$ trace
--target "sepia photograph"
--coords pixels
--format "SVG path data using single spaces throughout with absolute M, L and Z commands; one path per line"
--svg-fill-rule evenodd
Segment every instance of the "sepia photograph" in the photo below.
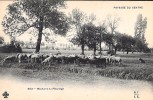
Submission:
M 0 0 L 0 100 L 153 100 L 153 11 L 153 1 L 92 1 L 54 0 Z

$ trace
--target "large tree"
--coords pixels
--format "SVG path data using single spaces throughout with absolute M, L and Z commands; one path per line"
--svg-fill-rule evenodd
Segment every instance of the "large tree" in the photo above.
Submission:
M 65 7 L 65 4 L 63 0 L 18 0 L 13 3 L 9 5 L 8 6 L 8 13 L 4 18 L 2 24 L 4 28 L 4 32 L 14 38 L 15 37 L 19 36 L 29 30 L 35 30 L 34 33 L 34 34 L 39 37 L 37 38 L 36 51 L 34 52 L 39 52 L 42 38 L 42 34 L 43 35 L 46 37 L 50 34 L 45 34 L 45 29 L 50 29 L 52 33 L 59 34 L 63 36 L 65 36 L 69 26 L 68 23 L 68 21 L 64 13 L 59 11 L 60 9 Z

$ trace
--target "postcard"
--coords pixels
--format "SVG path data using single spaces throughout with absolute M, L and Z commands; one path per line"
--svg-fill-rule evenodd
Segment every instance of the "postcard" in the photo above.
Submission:
M 60 0 L 4 0 L 0 2 L 0 100 L 153 100 L 153 39 L 152 41 L 153 33 L 153 1 L 85 1 L 75 1 L 71 0 L 66 1 Z

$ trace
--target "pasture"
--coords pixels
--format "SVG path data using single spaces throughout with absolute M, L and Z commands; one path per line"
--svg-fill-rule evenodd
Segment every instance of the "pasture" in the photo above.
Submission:
M 153 81 L 153 54 L 149 53 L 150 54 L 140 53 L 136 53 L 124 54 L 120 52 L 119 51 L 116 55 L 121 57 L 122 61 L 120 65 L 118 64 L 108 64 L 107 63 L 106 68 L 101 67 L 97 67 L 93 65 L 87 64 L 60 64 L 50 65 L 45 65 L 34 63 L 19 63 L 15 62 L 13 63 L 8 63 L 0 64 L 0 71 L 1 75 L 11 75 L 19 77 L 29 78 L 32 79 L 34 78 L 44 80 L 83 80 L 88 79 L 93 80 L 93 77 L 103 77 L 116 78 L 130 80 L 138 80 Z M 80 51 L 70 51 L 60 50 L 61 53 L 64 54 L 79 54 L 82 52 Z M 13 53 L 1 53 L 0 56 L 0 61 L 4 59 L 6 56 L 13 55 L 17 55 Z M 58 51 L 59 50 L 40 50 L 44 53 L 57 53 Z M 25 54 L 26 53 L 30 53 L 34 51 L 35 50 L 23 50 Z M 91 54 L 94 52 L 90 51 L 85 51 L 85 54 Z M 145 62 L 146 63 L 141 63 L 138 58 L 142 58 Z M 103 52 L 104 56 L 106 53 L 107 52 Z

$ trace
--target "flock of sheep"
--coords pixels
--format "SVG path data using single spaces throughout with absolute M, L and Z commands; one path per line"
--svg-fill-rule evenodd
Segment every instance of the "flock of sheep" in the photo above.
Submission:
M 23 63 L 39 63 L 43 65 L 61 64 L 92 64 L 98 66 L 102 66 L 106 67 L 106 64 L 119 64 L 120 66 L 121 62 L 121 57 L 113 56 L 115 55 L 111 56 L 97 55 L 98 56 L 92 55 L 75 55 L 77 54 L 64 55 L 60 53 L 54 54 L 37 53 L 20 53 L 22 54 L 18 54 L 10 56 L 7 57 L 2 60 L 2 63 L 14 62 Z

